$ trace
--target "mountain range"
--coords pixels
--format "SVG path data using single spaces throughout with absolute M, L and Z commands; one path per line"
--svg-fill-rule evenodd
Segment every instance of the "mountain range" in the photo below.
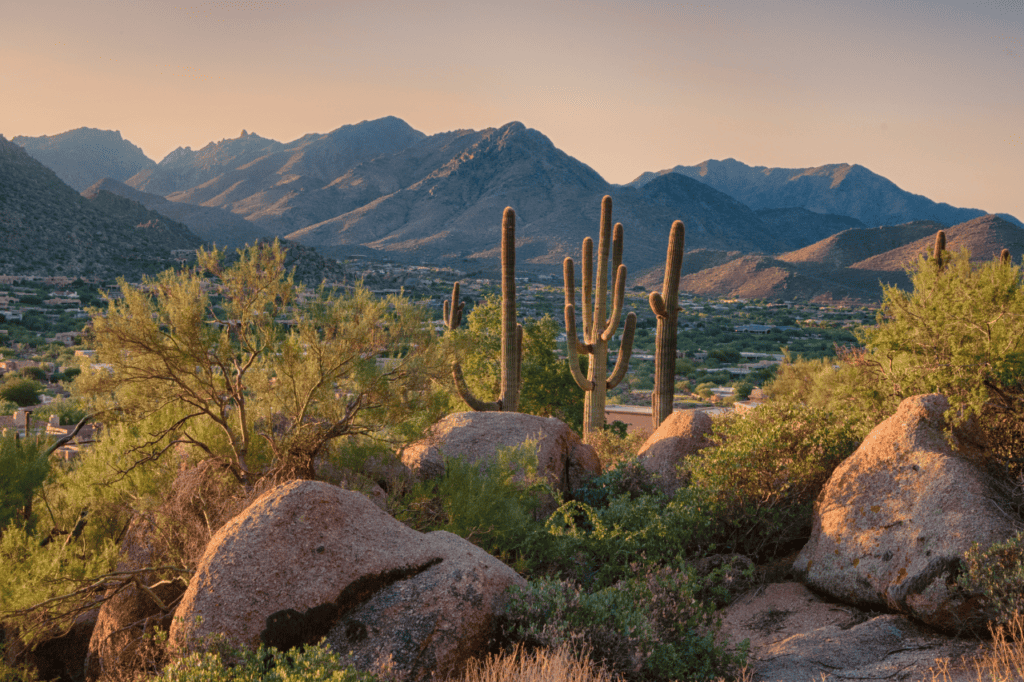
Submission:
M 419 264 L 434 264 L 488 272 L 497 271 L 500 216 L 508 204 L 517 210 L 517 266 L 523 272 L 557 273 L 565 256 L 577 258 L 583 238 L 596 236 L 601 196 L 613 196 L 613 218 L 625 225 L 624 261 L 636 283 L 661 270 L 669 225 L 677 218 L 687 223 L 683 288 L 698 293 L 762 292 L 757 298 L 811 297 L 834 293 L 836 297 L 877 298 L 880 271 L 900 278 L 903 269 L 854 267 L 876 255 L 886 264 L 898 257 L 881 254 L 925 237 L 920 233 L 985 217 L 981 210 L 956 208 L 909 193 L 859 165 L 840 164 L 808 169 L 753 168 L 732 159 L 644 174 L 626 186 L 610 184 L 587 165 L 557 149 L 543 134 L 517 123 L 480 131 L 460 130 L 427 136 L 390 116 L 282 143 L 245 131 L 238 137 L 210 144 L 197 151 L 183 147 L 126 178 L 105 179 L 86 190 L 87 197 L 110 191 L 184 223 L 205 240 L 232 247 L 250 239 L 283 236 L 335 259 L 362 254 Z M 81 129 L 45 140 L 61 139 L 67 166 L 101 168 L 100 159 L 89 161 L 94 146 L 70 144 Z M 1007 226 L 1024 234 L 1015 218 L 986 219 L 980 227 L 1014 250 Z M 42 138 L 19 138 L 31 154 Z M 127 158 L 133 158 L 135 146 L 121 140 Z

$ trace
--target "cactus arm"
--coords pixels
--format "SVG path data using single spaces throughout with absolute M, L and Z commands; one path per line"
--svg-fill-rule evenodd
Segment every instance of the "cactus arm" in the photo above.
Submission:
M 663 318 L 667 316 L 668 312 L 666 308 L 664 300 L 660 293 L 661 292 L 650 292 L 649 299 L 650 307 L 657 317 Z
M 474 396 L 465 381 L 461 366 L 459 362 L 452 362 L 452 374 L 456 389 L 459 395 L 473 411 L 501 411 L 502 405 L 500 400 L 493 402 L 485 402 L 481 401 Z
M 574 264 L 571 258 L 566 257 L 563 262 L 563 275 L 565 287 L 565 306 L 575 306 Z M 576 352 L 582 354 L 590 354 L 592 351 L 592 344 L 586 344 L 578 338 L 575 331 L 571 333 L 567 330 L 567 338 L 573 338 L 575 342 Z M 573 323 L 573 329 L 575 330 L 575 317 Z
M 624 377 L 627 371 L 632 349 L 637 318 L 635 312 L 629 312 L 626 317 L 625 325 L 616 363 L 611 376 L 608 378 L 606 386 L 609 390 L 615 388 L 621 381 Z
M 616 223 L 613 229 L 612 246 L 612 273 L 617 273 L 619 265 L 622 265 L 623 241 L 623 227 L 621 223 Z
M 662 292 L 663 298 L 668 310 L 678 311 L 678 303 L 679 285 L 685 245 L 685 226 L 683 222 L 678 220 L 673 222 L 670 232 Z
M 611 219 L 612 201 L 610 196 L 605 196 L 602 200 L 601 220 L 596 271 L 594 314 L 592 320 L 593 330 L 588 341 L 592 343 L 598 343 L 607 321 L 608 263 L 610 252 L 612 232 Z
M 606 342 L 610 340 L 621 319 L 622 308 L 624 299 L 624 291 L 627 272 L 626 266 L 620 264 L 617 270 L 615 282 L 615 289 L 613 297 L 613 308 L 606 327 L 601 335 L 601 340 Z
M 586 237 L 583 242 L 582 249 L 581 271 L 582 281 L 582 297 L 581 302 L 583 322 L 583 343 L 588 344 L 593 343 L 593 310 L 592 306 L 593 280 L 593 241 L 590 237 Z
M 570 303 L 565 306 L 565 321 L 567 333 L 566 343 L 569 368 L 572 376 L 577 385 L 584 391 L 592 391 L 594 386 L 593 382 L 585 378 L 580 367 L 579 353 L 577 349 L 575 319 L 575 310 L 574 305 Z

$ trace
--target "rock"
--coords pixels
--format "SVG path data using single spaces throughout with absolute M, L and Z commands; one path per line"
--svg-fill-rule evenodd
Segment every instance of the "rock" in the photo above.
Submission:
M 147 659 L 157 657 L 157 652 L 147 644 L 147 637 L 157 628 L 165 630 L 169 628 L 177 601 L 186 588 L 183 581 L 159 580 L 154 573 L 140 573 L 138 580 L 148 588 L 149 593 L 134 582 L 122 588 L 111 588 L 99 610 L 88 646 L 88 655 L 86 659 L 86 675 L 92 680 L 125 672 L 143 669 Z M 136 571 L 154 565 L 154 549 L 149 539 L 157 532 L 148 520 L 140 516 L 133 519 L 121 547 L 117 571 Z
M 513 570 L 462 539 L 444 532 L 422 534 L 407 527 L 378 509 L 366 496 L 319 481 L 293 481 L 268 491 L 221 529 L 211 541 L 184 596 L 170 631 L 169 649 L 177 655 L 202 646 L 214 635 L 222 635 L 232 644 L 254 648 L 261 642 L 282 648 L 316 641 L 330 633 L 362 662 L 389 656 L 412 676 L 427 676 L 437 670 L 456 670 L 490 638 L 494 615 L 502 604 L 507 586 L 526 584 Z
M 953 587 L 964 553 L 975 542 L 986 545 L 1014 536 L 1021 523 L 1004 510 L 1011 506 L 997 484 L 964 456 L 978 456 L 969 431 L 957 430 L 950 434 L 957 451 L 945 440 L 943 414 L 949 404 L 942 395 L 925 395 L 904 399 L 895 414 L 874 428 L 858 449 L 836 469 L 816 501 L 811 538 L 794 563 L 794 570 L 809 586 L 848 603 L 898 611 L 945 630 L 958 631 L 966 627 L 984 629 L 983 616 L 974 599 L 963 596 Z
M 652 473 L 662 490 L 670 495 L 686 483 L 686 479 L 679 474 L 678 467 L 685 459 L 710 444 L 708 439 L 712 426 L 712 418 L 701 410 L 677 410 L 672 413 L 645 442 L 638 453 L 638 459 L 645 468 Z
M 450 414 L 433 426 L 428 437 L 409 446 L 402 454 L 402 461 L 422 478 L 431 478 L 444 474 L 444 457 L 458 457 L 470 462 L 488 462 L 496 460 L 498 448 L 518 446 L 531 438 L 537 441 L 538 473 L 547 476 L 553 487 L 560 492 L 569 493 L 581 487 L 586 480 L 601 473 L 601 464 L 593 448 L 582 443 L 578 435 L 565 423 L 557 419 L 510 412 L 464 412 Z
M 748 666 L 753 672 L 753 680 L 777 682 L 801 682 L 824 679 L 883 679 L 912 680 L 933 679 L 930 671 L 940 658 L 956 662 L 964 656 L 979 651 L 983 645 L 937 634 L 921 627 L 902 615 L 873 615 L 849 606 L 826 603 L 799 583 L 776 583 L 747 594 L 722 611 L 722 632 L 732 643 L 749 640 Z M 949 682 L 975 679 L 967 670 L 954 671 Z

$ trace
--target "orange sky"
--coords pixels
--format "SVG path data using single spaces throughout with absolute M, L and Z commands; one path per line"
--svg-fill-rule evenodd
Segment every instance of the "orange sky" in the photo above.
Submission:
M 555 145 L 594 168 L 611 182 L 626 183 L 643 172 L 731 157 L 752 165 L 802 167 L 843 162 L 863 164 L 907 190 L 950 204 L 1024 216 L 1024 0 L 777 0 L 700 2 L 549 0 L 545 2 L 325 1 L 206 2 L 138 0 L 41 0 L 6 4 L 0 11 L 0 134 L 39 136 L 84 126 L 117 130 L 157 161 L 177 146 L 200 147 L 246 130 L 281 141 L 391 114 L 428 134 L 460 128 L 482 129 L 517 120 L 548 135 Z

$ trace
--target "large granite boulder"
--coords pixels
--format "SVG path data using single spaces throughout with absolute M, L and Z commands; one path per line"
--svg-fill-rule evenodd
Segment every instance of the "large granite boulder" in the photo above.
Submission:
M 661 489 L 668 494 L 672 494 L 687 482 L 685 476 L 680 474 L 678 468 L 686 459 L 710 444 L 709 437 L 713 423 L 711 417 L 701 410 L 678 410 L 671 413 L 645 442 L 638 453 L 638 460 L 646 470 L 650 472 Z
M 364 495 L 321 482 L 296 480 L 269 490 L 213 537 L 181 602 L 170 630 L 169 648 L 175 655 L 195 649 L 220 636 L 234 644 L 253 648 L 261 642 L 284 649 L 328 637 L 342 656 L 351 652 L 356 662 L 366 665 L 389 657 L 395 670 L 416 679 L 454 671 L 486 645 L 509 586 L 526 584 L 514 571 L 475 546 L 449 533 L 417 533 L 383 512 Z
M 848 603 L 897 610 L 938 628 L 954 631 L 984 626 L 976 601 L 961 594 L 954 585 L 965 552 L 975 542 L 986 545 L 1015 536 L 1021 521 L 1005 510 L 1012 507 L 1001 486 L 970 461 L 979 454 L 969 429 L 955 429 L 948 433 L 943 414 L 948 408 L 946 397 L 932 394 L 908 398 L 901 403 L 896 413 L 874 429 L 855 452 L 835 470 L 816 502 L 811 538 L 798 556 L 793 568 L 809 586 Z
M 601 464 L 593 448 L 583 443 L 578 435 L 566 424 L 558 419 L 511 412 L 465 412 L 450 414 L 433 426 L 427 437 L 407 447 L 402 454 L 402 461 L 424 479 L 443 475 L 445 457 L 458 457 L 469 462 L 487 462 L 494 461 L 500 448 L 518 446 L 531 439 L 537 442 L 538 473 L 546 476 L 556 490 L 567 494 L 581 487 L 586 480 L 601 473 Z

